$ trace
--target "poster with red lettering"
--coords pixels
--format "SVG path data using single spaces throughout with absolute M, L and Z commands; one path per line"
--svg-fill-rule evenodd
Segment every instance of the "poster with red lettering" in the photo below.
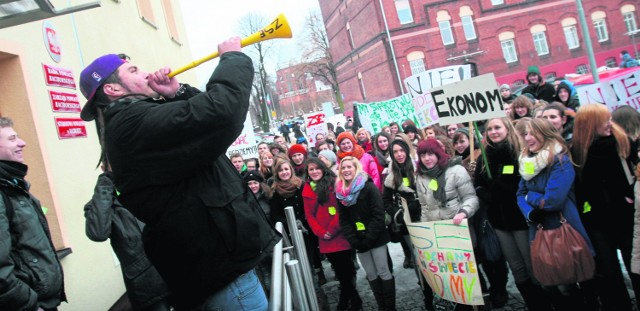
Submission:
M 247 114 L 242 132 L 231 145 L 227 150 L 227 157 L 236 152 L 240 153 L 243 157 L 244 160 L 251 158 L 258 158 L 258 151 L 257 144 L 253 130 L 253 127 L 251 119 L 250 114 Z
M 304 115 L 305 128 L 307 137 L 308 146 L 309 148 L 314 147 L 316 142 L 315 138 L 317 134 L 322 134 L 326 135 L 328 131 L 327 125 L 325 121 L 325 116 L 324 112 L 317 112 L 313 113 L 309 113 Z
M 58 134 L 59 139 L 80 138 L 87 137 L 87 132 L 86 128 L 85 123 L 82 119 L 78 118 L 73 118 L 55 117 L 55 124 Z

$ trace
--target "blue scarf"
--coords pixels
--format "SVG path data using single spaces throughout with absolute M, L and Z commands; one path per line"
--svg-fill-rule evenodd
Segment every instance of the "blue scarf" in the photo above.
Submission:
M 358 174 L 348 188 L 345 188 L 341 180 L 338 180 L 336 191 L 336 196 L 339 201 L 345 206 L 350 206 L 355 204 L 358 198 L 360 192 L 364 187 L 368 177 L 364 174 Z

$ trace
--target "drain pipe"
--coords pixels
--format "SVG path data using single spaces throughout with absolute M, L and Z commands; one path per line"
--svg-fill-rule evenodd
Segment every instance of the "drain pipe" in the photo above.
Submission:
M 391 39 L 389 30 L 386 17 L 385 11 L 383 7 L 382 0 L 379 0 L 379 4 L 380 6 L 383 19 L 385 28 L 385 30 L 391 52 L 398 82 L 400 86 L 401 93 L 405 95 L 405 93 L 398 66 L 394 50 L 393 44 Z

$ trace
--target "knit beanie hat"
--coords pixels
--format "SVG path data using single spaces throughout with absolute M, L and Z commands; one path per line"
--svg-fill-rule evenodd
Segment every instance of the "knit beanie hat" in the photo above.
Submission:
M 455 131 L 454 135 L 455 137 L 455 133 L 459 133 L 458 132 L 465 134 L 467 137 L 467 138 L 471 137 L 469 135 L 469 129 L 465 127 L 461 128 L 459 128 Z
M 247 171 L 243 177 L 244 182 L 247 183 L 250 181 L 252 181 L 263 182 L 264 180 L 263 176 L 261 175 L 259 171 L 253 170 L 249 171 Z
M 511 90 L 510 86 L 507 84 L 502 84 L 500 87 L 500 91 L 504 90 L 505 89 Z
M 329 150 L 323 150 L 319 152 L 319 156 L 322 156 L 328 160 L 331 164 L 332 165 L 336 164 L 337 160 L 337 156 L 333 151 Z
M 434 154 L 438 157 L 438 161 L 437 165 L 442 168 L 446 167 L 450 157 L 449 156 L 435 138 L 428 138 L 430 139 L 423 140 L 419 143 L 417 149 L 418 155 L 429 153 L 430 154 Z
M 540 75 L 540 71 L 538 67 L 539 66 L 532 65 L 534 66 L 529 66 L 527 71 L 527 75 L 532 74 L 530 73 L 534 73 Z
M 302 144 L 294 144 L 289 148 L 288 153 L 289 158 L 291 158 L 294 154 L 299 153 L 304 154 L 302 155 L 307 156 L 307 151 Z
M 336 141 L 339 146 L 343 139 L 346 139 L 344 138 L 351 140 L 351 141 L 354 146 L 358 143 L 357 142 L 352 133 L 346 131 L 339 134 L 336 140 Z
M 410 132 L 417 134 L 418 132 L 418 130 L 416 126 L 411 124 L 409 124 L 404 127 L 404 133 L 406 134 Z

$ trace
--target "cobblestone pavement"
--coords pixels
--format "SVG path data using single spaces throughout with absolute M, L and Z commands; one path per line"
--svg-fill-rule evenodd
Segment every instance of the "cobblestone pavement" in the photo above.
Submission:
M 417 282 L 417 278 L 413 269 L 405 269 L 401 266 L 404 260 L 404 255 L 401 247 L 399 243 L 389 243 L 388 245 L 394 265 L 394 276 L 396 279 L 396 291 L 397 309 L 400 311 L 414 311 L 425 310 L 423 295 Z M 338 284 L 330 265 L 327 260 L 323 261 L 325 275 L 328 282 L 322 286 L 330 310 L 336 310 L 337 301 L 339 296 L 339 291 Z M 374 298 L 366 279 L 364 269 L 360 268 L 357 272 L 357 289 L 363 300 L 363 310 L 377 310 L 377 306 Z M 516 287 L 510 274 L 507 287 L 509 294 L 509 299 L 507 304 L 502 308 L 495 308 L 491 310 L 504 311 L 527 310 L 521 296 Z M 489 308 L 478 308 L 478 310 L 489 310 Z M 633 310 L 639 310 L 635 306 Z M 634 296 L 631 290 L 630 295 Z M 627 288 L 632 288 L 629 284 Z

